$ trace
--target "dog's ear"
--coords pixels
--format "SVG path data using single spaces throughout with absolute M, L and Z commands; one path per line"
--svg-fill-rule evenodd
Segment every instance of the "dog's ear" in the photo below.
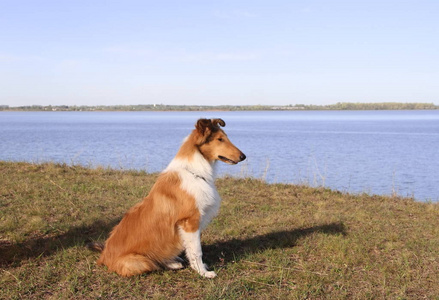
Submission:
M 225 124 L 224 120 L 223 120 L 219 118 L 217 119 L 213 119 L 211 120 L 214 127 L 218 127 L 219 129 L 219 126 L 224 127 L 225 127 L 226 124 Z
M 225 126 L 225 122 L 221 119 L 199 119 L 196 124 L 195 127 L 198 134 L 199 139 L 197 143 L 199 145 L 206 143 L 212 133 L 218 131 L 220 128 L 220 126 L 224 127 Z
M 195 127 L 198 132 L 202 137 L 206 137 L 209 136 L 212 130 L 212 121 L 209 119 L 199 119 L 196 124 Z

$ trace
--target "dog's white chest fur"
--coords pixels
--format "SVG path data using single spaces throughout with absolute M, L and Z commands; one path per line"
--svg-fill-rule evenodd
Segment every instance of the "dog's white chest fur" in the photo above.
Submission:
M 220 205 L 221 199 L 214 184 L 214 165 L 205 160 L 201 154 L 197 152 L 194 155 L 191 161 L 175 158 L 164 171 L 173 171 L 179 173 L 182 188 L 195 198 L 196 205 L 200 213 L 201 218 L 200 223 L 200 231 L 204 229 L 209 224 L 213 217 L 217 215 Z

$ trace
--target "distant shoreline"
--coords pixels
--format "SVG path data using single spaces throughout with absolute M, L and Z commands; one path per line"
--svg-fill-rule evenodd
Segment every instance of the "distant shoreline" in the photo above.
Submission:
M 278 106 L 280 105 L 226 105 L 215 106 L 193 105 L 174 105 L 152 104 L 127 105 L 91 106 L 82 106 L 52 105 L 42 106 L 44 105 L 21 106 L 14 107 L 6 105 L 0 105 L 0 111 L 265 111 L 285 111 L 318 110 L 434 110 L 439 109 L 439 106 L 432 103 L 400 103 L 394 102 L 372 103 L 340 103 L 328 105 L 306 105 L 302 104 Z

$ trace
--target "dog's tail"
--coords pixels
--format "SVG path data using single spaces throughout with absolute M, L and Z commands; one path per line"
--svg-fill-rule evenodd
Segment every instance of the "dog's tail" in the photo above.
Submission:
M 101 252 L 103 251 L 105 246 L 104 243 L 100 242 L 90 242 L 86 244 L 86 247 L 90 250 L 97 252 Z

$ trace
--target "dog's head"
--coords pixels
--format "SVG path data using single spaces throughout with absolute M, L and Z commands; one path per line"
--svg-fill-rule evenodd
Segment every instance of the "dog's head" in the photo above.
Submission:
M 222 161 L 229 164 L 236 164 L 242 161 L 247 157 L 237 147 L 233 145 L 226 134 L 221 128 L 227 124 L 221 119 L 199 119 L 195 125 L 197 136 L 197 144 L 198 148 L 204 157 L 209 161 L 221 160 Z

